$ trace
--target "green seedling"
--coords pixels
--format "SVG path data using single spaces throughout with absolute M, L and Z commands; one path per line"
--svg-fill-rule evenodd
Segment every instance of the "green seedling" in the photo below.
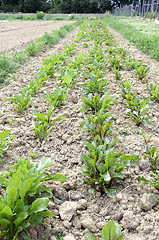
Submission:
M 118 69 L 114 69 L 113 72 L 114 73 L 117 80 L 120 80 L 121 78 L 121 74 L 119 70 Z
M 113 70 L 119 70 L 123 69 L 123 63 L 122 58 L 121 60 L 118 56 L 114 55 L 110 55 L 108 56 L 109 62 L 109 67 Z
M 146 65 L 142 65 L 139 67 L 134 71 L 139 78 L 142 82 L 146 82 L 147 81 L 146 78 L 147 72 L 148 72 L 150 68 L 145 66 Z
M 126 112 L 129 116 L 131 116 L 138 126 L 142 124 L 147 127 L 151 127 L 150 126 L 149 118 L 145 116 L 149 109 L 149 105 L 146 99 L 142 101 L 140 100 L 139 96 L 136 96 L 134 100 L 134 102 L 133 106 L 130 107 L 132 108 L 128 108 L 127 107 Z M 130 105 L 130 103 L 127 104 Z M 127 103 L 126 100 L 125 102 Z
M 132 100 L 132 102 L 134 98 L 132 98 L 134 94 L 133 93 L 131 89 L 131 88 L 133 84 L 128 80 L 123 80 L 119 82 L 119 85 L 121 89 L 120 93 L 122 94 L 123 98 L 126 98 L 128 100 Z
M 75 54 L 76 50 L 76 48 L 77 44 L 73 44 L 69 45 L 66 45 L 64 48 L 63 53 L 67 55 L 71 55 Z
M 70 75 L 63 75 L 65 76 L 61 76 L 61 80 L 60 85 L 64 86 L 66 88 L 72 88 L 73 80 L 72 76 Z
M 56 72 L 56 69 L 60 66 L 61 66 L 65 63 L 67 59 L 66 55 L 62 54 L 58 55 L 58 54 L 54 55 L 51 55 L 51 57 L 47 59 L 43 59 L 43 67 L 41 68 L 41 72 L 45 72 L 46 75 L 50 77 L 53 77 L 55 72 Z
M 49 188 L 45 186 L 45 181 L 55 181 L 70 182 L 68 178 L 60 174 L 57 174 L 53 176 L 48 174 L 44 174 L 45 170 L 52 165 L 52 160 L 48 158 L 43 158 L 39 164 L 34 164 L 29 161 L 30 160 L 20 159 L 14 167 L 10 167 L 10 171 L 7 173 L 1 173 L 0 178 L 0 185 L 3 190 L 3 195 L 0 196 L 0 238 L 4 240 L 18 240 L 21 233 L 25 228 L 26 232 L 28 227 L 43 223 L 44 217 L 55 217 L 48 209 L 49 199 L 53 196 L 52 192 Z
M 134 104 L 135 98 L 138 96 L 136 95 L 130 90 L 130 91 L 129 93 L 129 89 L 127 94 L 125 94 L 122 90 L 123 95 L 122 93 L 123 97 L 124 98 L 125 98 L 123 101 L 123 102 L 127 107 L 128 108 L 132 110 L 133 111 L 135 109 Z
M 149 87 L 147 87 L 148 92 L 151 94 L 151 98 L 159 102 L 159 87 L 156 83 L 153 87 L 153 84 L 151 83 L 150 82 Z
M 122 230 L 122 226 L 116 227 L 114 222 L 112 221 L 110 222 L 109 222 L 104 226 L 102 230 L 102 234 L 101 239 L 106 240 L 122 240 L 126 239 L 126 234 L 123 234 L 121 230 Z M 85 235 L 87 238 L 87 240 L 97 240 L 97 238 L 93 236 L 94 235 L 90 233 L 86 233 Z
M 83 94 L 87 94 L 92 93 L 94 95 L 98 93 L 99 95 L 103 95 L 105 91 L 105 88 L 107 81 L 103 79 L 98 78 L 98 76 L 93 75 L 89 77 L 91 78 L 89 79 L 85 82 L 83 83 L 79 83 L 82 85 L 83 89 Z
M 101 139 L 104 139 L 105 137 L 110 135 L 112 131 L 111 130 L 112 122 L 112 118 L 111 113 L 107 112 L 108 113 L 103 113 L 103 111 L 100 111 L 95 114 L 97 115 L 90 115 L 86 116 L 87 118 L 87 120 L 83 122 L 82 122 L 81 126 L 83 126 L 82 131 L 88 133 L 92 138 L 92 140 L 95 136 L 99 135 Z
M 124 171 L 128 169 L 128 167 L 136 165 L 139 161 L 140 160 L 138 156 L 134 155 L 125 155 L 121 152 L 117 152 L 112 148 L 109 149 L 109 144 L 108 145 L 96 145 L 96 141 L 95 140 L 91 143 L 86 142 L 86 147 L 88 152 L 87 154 L 85 153 L 81 155 L 81 159 L 83 163 L 82 170 L 83 170 L 83 174 L 87 177 L 84 181 L 85 183 L 90 185 L 98 191 L 100 191 L 102 194 L 105 193 L 110 197 L 115 197 L 115 188 L 113 185 L 114 182 L 119 182 L 125 178 Z M 107 147 L 108 148 L 106 151 L 105 147 Z
M 16 138 L 16 135 L 13 135 L 8 137 L 8 136 L 11 132 L 11 130 L 8 130 L 0 132 L 0 157 L 3 157 L 3 153 L 7 151 L 8 147 L 8 143 L 12 141 L 12 139 Z
M 153 177 L 148 180 L 143 177 L 138 176 L 140 177 L 138 177 L 138 181 L 141 183 L 144 183 L 150 186 L 154 187 L 157 192 L 157 193 L 153 191 L 150 192 L 150 194 L 154 195 L 154 196 L 159 202 L 159 173 L 157 170 L 154 174 L 154 172 L 151 172 L 151 176 Z
M 135 70 L 136 69 L 138 64 L 135 59 L 132 58 L 128 56 L 125 60 L 125 65 L 127 66 L 129 71 Z
M 101 97 L 98 95 L 88 94 L 88 96 L 86 97 L 82 97 L 82 99 L 84 103 L 84 104 L 80 110 L 82 112 L 93 112 L 94 114 L 98 112 L 98 111 L 102 109 L 104 111 L 108 111 L 111 107 L 111 105 L 117 101 L 112 97 L 109 94 L 109 92 L 107 92 Z
M 13 102 L 14 109 L 21 114 L 23 114 L 24 110 L 25 110 L 31 105 L 33 101 L 32 102 L 31 94 L 28 92 L 23 91 L 22 90 L 21 95 L 16 95 L 12 98 L 8 98 L 5 100 Z
M 23 89 L 22 90 L 23 92 L 27 92 L 29 94 L 27 95 L 33 96 L 42 88 L 44 83 L 43 79 L 37 79 L 34 81 L 32 81 L 28 84 L 30 85 L 28 85 Z
M 25 49 L 26 54 L 29 56 L 34 56 L 40 52 L 41 50 L 42 52 L 42 45 L 40 43 L 38 44 L 34 42 L 31 42 Z
M 34 147 L 33 152 L 29 152 L 29 157 L 33 159 L 35 159 L 39 156 L 36 152 L 36 147 L 35 149 Z
M 150 142 L 152 135 L 149 135 L 147 139 L 146 136 L 143 132 L 142 135 L 143 139 L 144 137 L 145 145 L 146 143 L 144 157 L 149 159 L 149 160 L 151 164 L 151 169 L 155 171 L 158 170 L 159 170 L 159 149 L 158 151 L 157 147 L 155 147 L 151 146 L 149 142 Z
M 36 117 L 37 118 L 35 122 L 35 128 L 33 132 L 39 138 L 41 142 L 46 138 L 49 132 L 53 129 L 54 125 L 57 121 L 64 120 L 66 119 L 66 117 L 62 117 L 52 118 L 55 113 L 55 108 L 53 107 L 47 111 L 46 115 L 40 113 L 35 110 L 32 110 L 32 112 Z
M 56 91 L 53 93 L 48 94 L 44 94 L 43 98 L 47 100 L 54 109 L 59 108 L 61 108 L 64 103 L 63 103 L 67 96 L 66 91 L 68 89 L 63 89 L 59 87 L 57 87 Z

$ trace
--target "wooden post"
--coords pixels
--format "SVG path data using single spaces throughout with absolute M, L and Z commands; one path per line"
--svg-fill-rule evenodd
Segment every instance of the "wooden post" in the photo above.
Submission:
M 152 16 L 154 12 L 154 0 L 151 0 L 151 4 L 150 17 L 150 21 L 152 18 Z

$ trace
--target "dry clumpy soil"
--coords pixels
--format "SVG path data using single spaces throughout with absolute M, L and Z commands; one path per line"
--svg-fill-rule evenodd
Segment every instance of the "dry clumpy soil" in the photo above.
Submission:
M 0 171 L 6 171 L 10 165 L 15 163 L 15 160 L 21 157 L 25 157 L 36 148 L 37 159 L 32 160 L 37 161 L 43 157 L 51 157 L 53 165 L 47 172 L 53 174 L 60 173 L 69 177 L 72 183 L 54 183 L 50 182 L 49 185 L 53 192 L 58 204 L 51 201 L 49 207 L 56 217 L 45 220 L 50 224 L 50 227 L 38 226 L 29 230 L 31 234 L 31 239 L 36 240 L 45 240 L 48 232 L 50 240 L 55 240 L 53 233 L 60 232 L 65 235 L 64 240 L 85 240 L 85 232 L 91 232 L 100 239 L 101 230 L 107 222 L 113 220 L 118 225 L 122 225 L 124 232 L 128 233 L 127 240 L 155 240 L 159 239 L 159 210 L 154 199 L 147 197 L 147 193 L 150 189 L 149 187 L 139 184 L 137 180 L 137 176 L 148 175 L 146 170 L 150 164 L 142 158 L 140 165 L 129 169 L 126 173 L 126 177 L 122 185 L 122 190 L 118 192 L 116 199 L 111 199 L 97 192 L 89 193 L 89 186 L 82 184 L 81 164 L 80 155 L 82 151 L 83 141 L 79 126 L 84 117 L 79 111 L 82 105 L 81 96 L 81 90 L 78 85 L 74 86 L 70 91 L 66 100 L 65 105 L 58 113 L 68 118 L 64 121 L 58 122 L 53 131 L 49 134 L 49 138 L 41 144 L 32 132 L 34 128 L 34 120 L 28 108 L 22 117 L 14 110 L 12 104 L 4 99 L 15 95 L 32 80 L 42 64 L 42 58 L 47 58 L 51 54 L 60 53 L 66 44 L 71 44 L 73 39 L 79 30 L 75 28 L 66 38 L 61 40 L 53 49 L 46 52 L 43 56 L 32 58 L 31 63 L 18 70 L 16 80 L 12 80 L 9 86 L 0 90 L 0 131 L 11 129 L 12 133 L 17 135 L 6 154 L 4 162 L 0 166 Z M 121 97 L 119 93 L 119 88 L 113 73 L 107 72 L 107 77 L 110 81 L 108 87 L 111 94 L 119 101 L 112 110 L 113 117 L 116 121 L 113 131 L 116 135 L 120 135 L 119 150 L 125 151 L 126 154 L 138 154 L 142 157 L 144 150 L 144 141 L 139 130 L 132 121 L 125 116 Z M 113 33 L 116 40 L 124 49 L 129 50 L 131 56 L 151 67 L 149 72 L 148 81 L 154 82 L 159 79 L 159 73 L 158 64 L 143 54 L 129 43 L 123 39 L 121 35 L 111 29 L 108 29 Z M 57 87 L 56 79 L 51 78 L 47 80 L 43 88 L 35 97 L 32 109 L 37 109 L 41 112 L 45 112 L 48 107 L 47 103 L 42 97 L 45 92 L 50 92 Z M 152 145 L 158 146 L 159 138 L 156 130 L 159 125 L 159 104 L 155 102 L 152 106 L 148 116 L 151 117 L 152 129 L 142 128 L 147 136 L 152 133 Z M 134 74 L 124 72 L 122 78 L 134 81 L 134 91 L 144 95 L 146 92 L 146 84 L 141 83 Z M 84 42 L 80 42 L 77 46 L 77 50 L 76 55 L 84 51 L 87 53 L 90 50 L 83 47 Z M 123 126 L 127 126 L 126 134 L 119 134 Z
M 16 21 L 12 22 L 11 21 L 7 22 L 0 22 L 0 48 L 1 50 L 5 50 L 6 52 L 7 53 L 11 51 L 15 51 L 20 50 L 25 47 L 26 44 L 30 42 L 30 41 L 43 36 L 45 32 L 50 33 L 52 33 L 53 30 L 57 30 L 58 29 L 62 26 L 72 23 L 72 21 Z

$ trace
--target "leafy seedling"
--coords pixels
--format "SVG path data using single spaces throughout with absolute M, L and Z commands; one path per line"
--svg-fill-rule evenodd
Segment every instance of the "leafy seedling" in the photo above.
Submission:
M 151 83 L 150 82 L 149 87 L 147 87 L 148 92 L 151 94 L 151 98 L 157 101 L 158 103 L 159 101 L 159 87 L 156 83 L 153 87 L 153 84 Z
M 17 240 L 19 235 L 21 234 L 23 230 L 30 226 L 35 226 L 43 222 L 44 217 L 55 217 L 48 209 L 49 200 L 53 195 L 49 188 L 45 186 L 45 182 L 50 180 L 55 181 L 70 182 L 68 178 L 60 174 L 57 174 L 53 176 L 48 174 L 44 174 L 45 170 L 52 165 L 52 160 L 48 158 L 43 158 L 39 164 L 34 164 L 29 161 L 30 160 L 20 159 L 14 167 L 10 167 L 10 171 L 7 173 L 1 173 L 0 178 L 0 184 L 3 190 L 3 195 L 0 196 L 0 227 L 1 231 L 0 234 L 0 238 L 6 240 Z
M 16 135 L 13 135 L 8 137 L 8 136 L 11 132 L 11 130 L 8 130 L 0 132 L 0 157 L 3 157 L 3 153 L 8 149 L 8 143 L 12 141 L 12 139 L 16 138 Z
M 35 122 L 35 128 L 33 132 L 40 140 L 42 142 L 47 136 L 49 132 L 53 129 L 54 125 L 57 121 L 64 120 L 67 118 L 65 117 L 59 117 L 52 119 L 53 115 L 55 114 L 54 109 L 54 107 L 53 107 L 47 111 L 46 115 L 44 114 L 42 114 L 36 111 L 37 110 L 32 110 L 32 112 L 37 118 Z
M 142 82 L 146 82 L 147 81 L 146 78 L 147 72 L 148 72 L 150 68 L 145 66 L 146 65 L 143 65 L 139 67 L 135 70 L 135 72 L 138 77 Z
M 28 92 L 26 92 L 22 91 L 20 95 L 16 95 L 12 98 L 8 98 L 5 100 L 13 102 L 13 107 L 14 105 L 15 110 L 21 114 L 24 113 L 24 109 L 25 110 L 31 105 L 33 101 L 32 102 L 31 94 Z
M 65 99 L 66 99 L 67 95 L 66 94 L 66 90 L 68 89 L 63 89 L 59 87 L 57 87 L 56 91 L 53 93 L 48 94 L 44 94 L 43 98 L 44 98 L 49 102 L 52 107 L 54 107 L 54 109 L 59 108 L 61 108 Z
M 122 240 L 126 239 L 126 234 L 124 234 L 121 232 L 122 228 L 121 226 L 117 227 L 116 227 L 114 222 L 112 221 L 110 222 L 109 222 L 103 227 L 102 232 L 102 239 L 105 240 Z M 85 236 L 86 236 L 88 240 L 97 240 L 97 238 L 93 236 L 94 235 L 90 233 L 86 233 Z

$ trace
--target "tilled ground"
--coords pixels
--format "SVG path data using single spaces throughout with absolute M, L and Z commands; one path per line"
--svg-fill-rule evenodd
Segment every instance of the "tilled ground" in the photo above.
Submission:
M 13 51 L 15 51 L 22 50 L 26 45 L 26 44 L 35 39 L 43 36 L 45 32 L 50 33 L 54 30 L 56 30 L 65 25 L 68 24 L 72 23 L 72 21 L 13 21 L 5 22 L 0 22 L 0 48 L 3 52 L 5 50 L 6 53 L 9 54 Z
M 4 100 L 16 94 L 32 80 L 42 64 L 42 58 L 47 58 L 51 54 L 59 53 L 63 49 L 65 45 L 73 43 L 72 39 L 77 35 L 78 29 L 76 29 L 54 47 L 53 51 L 47 51 L 43 56 L 34 58 L 29 65 L 21 68 L 17 73 L 17 78 L 11 82 L 9 86 L 0 91 L 1 102 L 0 103 L 0 131 L 11 129 L 12 133 L 18 136 L 13 142 L 5 155 L 5 160 L 0 166 L 1 171 L 8 170 L 9 165 L 15 163 L 15 160 L 21 157 L 28 157 L 29 153 L 36 149 L 37 158 L 32 161 L 36 161 L 43 157 L 51 157 L 53 166 L 47 171 L 52 174 L 60 173 L 68 176 L 73 183 L 49 183 L 58 204 L 52 201 L 50 203 L 50 209 L 56 217 L 45 220 L 50 224 L 50 227 L 38 226 L 29 230 L 32 238 L 37 240 L 46 239 L 54 240 L 53 233 L 60 232 L 65 235 L 65 240 L 82 240 L 86 239 L 84 235 L 87 232 L 92 232 L 99 238 L 103 227 L 108 221 L 112 220 L 118 225 L 122 225 L 125 232 L 128 232 L 127 240 L 154 240 L 159 239 L 159 209 L 154 203 L 153 199 L 148 199 L 146 195 L 150 188 L 144 185 L 139 184 L 137 180 L 137 176 L 148 175 L 147 169 L 149 165 L 143 158 L 140 165 L 129 169 L 126 173 L 126 177 L 122 184 L 122 188 L 118 192 L 116 199 L 111 199 L 97 192 L 90 193 L 88 185 L 83 185 L 82 181 L 80 153 L 82 153 L 83 141 L 79 126 L 85 117 L 79 111 L 82 105 L 80 86 L 76 85 L 71 89 L 65 102 L 65 106 L 60 110 L 58 114 L 68 117 L 65 121 L 58 122 L 50 134 L 48 139 L 41 143 L 32 132 L 34 129 L 34 119 L 28 108 L 22 117 L 15 112 L 11 103 Z M 119 150 L 123 151 L 127 154 L 138 154 L 142 157 L 144 150 L 144 141 L 141 135 L 140 129 L 125 114 L 125 108 L 122 102 L 122 98 L 119 92 L 119 87 L 113 73 L 108 70 L 106 77 L 110 80 L 107 87 L 113 97 L 115 97 L 118 101 L 111 111 L 116 124 L 112 127 L 114 135 L 120 136 L 120 141 L 118 145 Z M 108 29 L 113 33 L 116 40 L 121 46 L 129 51 L 132 57 L 144 62 L 151 67 L 148 76 L 148 81 L 153 82 L 158 79 L 159 73 L 158 64 L 147 57 L 137 50 L 126 41 L 117 33 L 113 29 Z M 42 97 L 45 92 L 50 92 L 57 87 L 57 79 L 50 78 L 45 84 L 41 91 L 35 96 L 33 105 L 30 107 L 44 113 L 47 108 L 48 110 L 48 105 Z M 151 106 L 150 114 L 152 127 L 151 129 L 142 128 L 147 136 L 152 132 L 152 144 L 158 147 L 158 133 L 156 129 L 159 125 L 159 103 L 156 103 Z M 134 83 L 133 87 L 135 92 L 142 95 L 146 95 L 146 84 L 140 82 L 134 74 L 129 72 L 122 72 L 122 79 L 131 79 Z M 77 46 L 76 57 L 81 52 L 88 53 L 93 43 L 90 42 L 90 48 L 83 48 L 84 42 L 80 42 Z M 120 134 L 124 126 L 127 126 L 126 133 Z

